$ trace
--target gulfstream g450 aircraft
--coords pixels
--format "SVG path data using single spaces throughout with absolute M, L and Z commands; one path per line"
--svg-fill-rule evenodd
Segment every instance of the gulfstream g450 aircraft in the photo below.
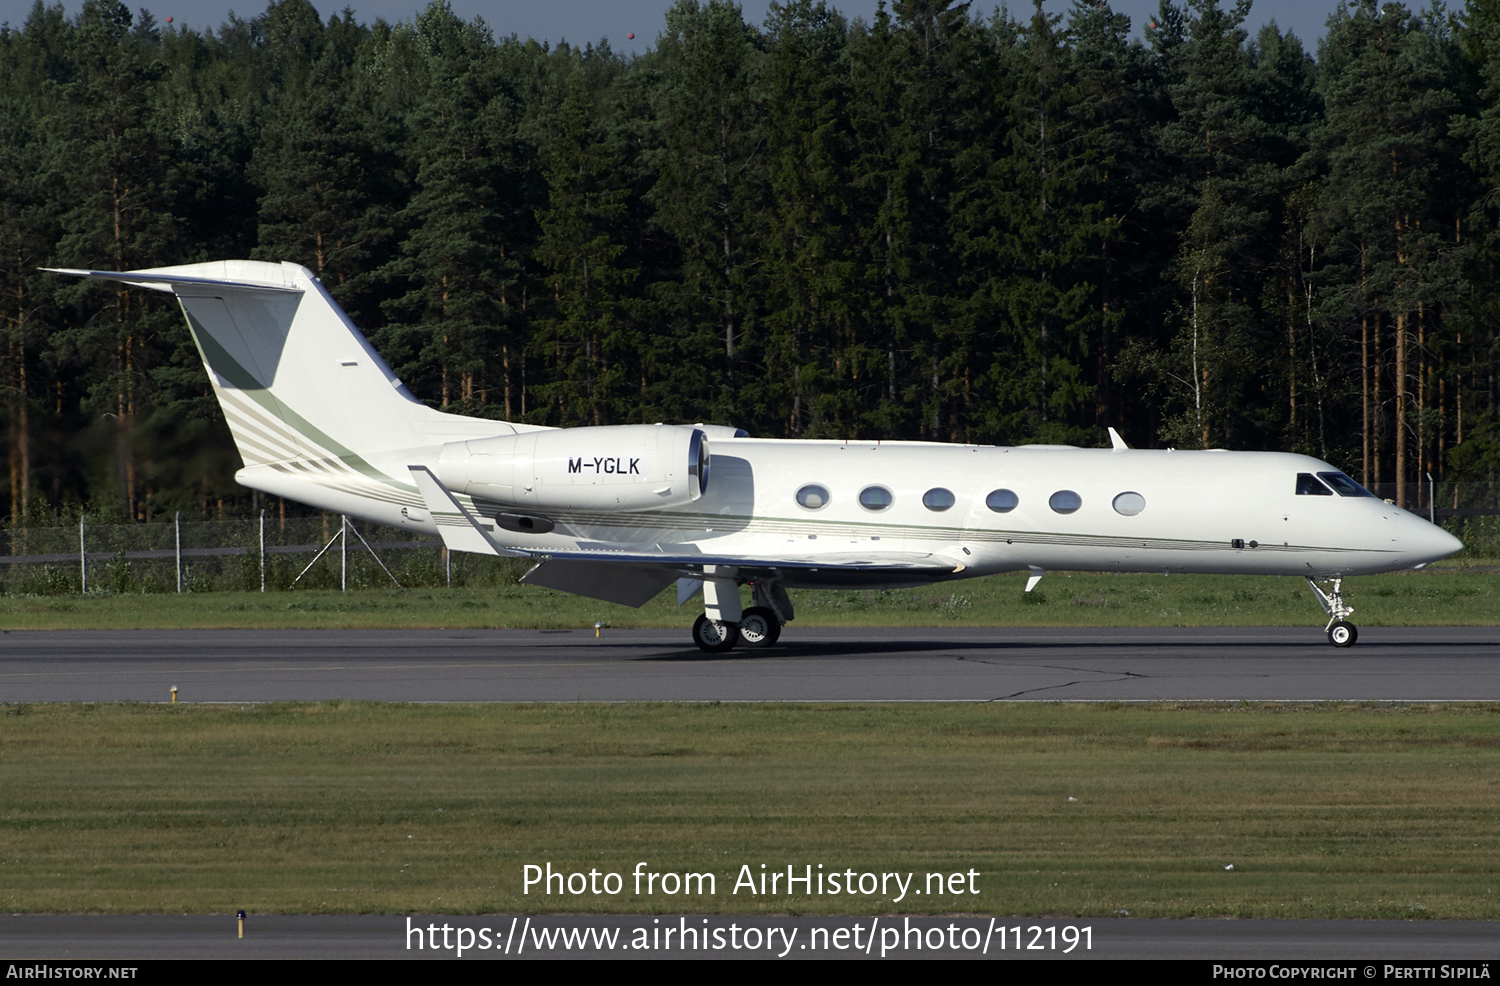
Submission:
M 906 587 L 1029 568 L 1028 592 L 1049 569 L 1134 572 L 1274 574 L 1305 577 L 1328 616 L 1327 636 L 1336 647 L 1353 644 L 1357 635 L 1340 588 L 1343 577 L 1420 567 L 1462 549 L 1459 541 L 1427 521 L 1377 498 L 1326 462 L 1290 453 L 1131 450 L 1112 432 L 1112 450 L 1049 446 L 995 447 L 927 443 L 756 440 L 733 428 L 699 425 L 637 425 L 552 429 L 443 414 L 417 401 L 308 270 L 295 264 L 231 261 L 125 272 L 57 271 L 173 293 L 179 301 L 245 464 L 236 479 L 248 487 L 381 524 L 439 534 L 451 550 L 538 559 L 522 581 L 638 607 L 676 581 L 680 604 L 702 589 L 705 606 L 692 637 L 705 652 L 772 645 L 794 613 L 787 588 Z M 754 605 L 742 608 L 740 586 L 749 584 Z

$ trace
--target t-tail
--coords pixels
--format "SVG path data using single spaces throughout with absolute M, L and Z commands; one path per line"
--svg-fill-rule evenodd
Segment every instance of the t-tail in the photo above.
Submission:
M 244 485 L 332 510 L 391 523 L 425 506 L 405 464 L 428 459 L 443 442 L 528 431 L 529 427 L 460 417 L 433 410 L 416 399 L 308 269 L 289 262 L 221 261 L 121 272 L 62 269 L 56 273 L 120 282 L 176 295 L 245 465 L 235 478 Z

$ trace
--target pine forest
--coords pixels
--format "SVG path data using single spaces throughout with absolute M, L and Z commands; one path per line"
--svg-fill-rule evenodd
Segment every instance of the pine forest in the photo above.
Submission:
M 0 519 L 43 525 L 71 512 L 117 521 L 245 516 L 259 503 L 232 479 L 240 463 L 184 322 L 169 295 L 48 275 L 38 267 L 129 269 L 238 258 L 298 262 L 315 272 L 419 398 L 461 414 L 558 426 L 707 421 L 775 437 L 1107 445 L 1112 426 L 1133 446 L 1299 451 L 1327 459 L 1373 489 L 1422 482 L 1495 482 L 1500 460 L 1496 367 L 1500 333 L 1500 0 L 1472 0 L 1461 10 L 1356 2 L 1338 9 L 1315 49 L 1272 26 L 1249 32 L 1250 0 L 1164 2 L 1147 25 L 1133 25 L 1103 0 L 1077 0 L 1066 15 L 998 11 L 946 0 L 894 0 L 868 23 L 811 0 L 776 3 L 761 26 L 725 0 L 678 0 L 644 54 L 534 42 L 432 2 L 410 22 L 369 24 L 292 0 L 199 34 L 107 0 L 89 0 L 76 18 L 39 0 L 24 23 L 0 29 L 0 406 L 8 470 Z

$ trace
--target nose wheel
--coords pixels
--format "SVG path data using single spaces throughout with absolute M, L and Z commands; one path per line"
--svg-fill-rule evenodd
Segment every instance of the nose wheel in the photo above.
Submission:
M 1329 641 L 1333 646 L 1342 648 L 1351 646 L 1357 641 L 1357 627 L 1346 619 L 1354 610 L 1344 602 L 1341 590 L 1342 578 L 1326 580 L 1330 586 L 1329 591 L 1325 592 L 1312 577 L 1307 577 L 1307 581 L 1322 607 L 1329 617 L 1325 630 Z
M 1329 641 L 1334 647 L 1350 647 L 1357 641 L 1357 629 L 1355 625 L 1343 620 L 1335 620 L 1328 626 L 1327 633 Z

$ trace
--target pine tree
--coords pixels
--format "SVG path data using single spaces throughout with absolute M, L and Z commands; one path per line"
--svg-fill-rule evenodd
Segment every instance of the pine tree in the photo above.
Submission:
M 765 362 L 752 397 L 760 408 L 759 419 L 772 434 L 796 437 L 808 434 L 848 436 L 879 432 L 879 421 L 890 416 L 892 370 L 864 311 L 857 311 L 852 247 L 853 211 L 850 164 L 853 150 L 847 117 L 846 23 L 823 3 L 801 0 L 785 5 L 773 4 L 767 24 L 766 91 L 767 204 L 763 272 L 766 341 Z
M 122 3 L 88 0 L 78 18 L 75 76 L 64 88 L 69 101 L 65 137 L 53 145 L 61 157 L 56 167 L 68 174 L 73 207 L 62 220 L 67 231 L 54 254 L 68 266 L 124 270 L 169 264 L 181 251 L 170 191 L 176 179 L 170 144 L 155 112 L 153 93 L 160 74 L 158 30 L 147 15 L 137 24 Z M 93 315 L 85 314 L 103 294 L 81 284 L 69 292 L 85 306 L 82 321 L 53 336 L 61 358 L 88 368 L 86 410 L 113 422 L 112 447 L 118 466 L 118 495 L 100 504 L 130 518 L 142 517 L 150 464 L 143 463 L 135 446 L 137 425 L 149 415 L 153 400 L 149 383 L 153 368 L 177 351 L 176 342 L 186 335 L 179 316 L 145 290 L 119 285 L 113 292 L 112 304 Z
M 539 395 L 552 411 L 547 420 L 563 425 L 600 425 L 632 420 L 640 395 L 630 393 L 632 379 L 639 379 L 640 341 L 624 308 L 634 272 L 621 264 L 626 252 L 620 223 L 626 212 L 626 189 L 612 186 L 619 168 L 613 145 L 590 118 L 590 97 L 580 73 L 569 80 L 567 98 L 560 111 L 557 130 L 548 149 L 549 207 L 537 214 L 540 236 L 534 256 L 546 268 L 553 315 L 537 324 L 533 348 L 543 363 L 553 364 L 552 383 L 539 389 Z
M 1003 97 L 1004 115 L 998 127 L 1008 138 L 987 155 L 982 197 L 956 214 L 955 244 L 970 292 L 963 309 L 979 328 L 975 344 L 985 349 L 985 399 L 980 401 L 984 440 L 1070 442 L 1093 436 L 1078 424 L 1091 392 L 1084 370 L 1095 315 L 1090 304 L 1094 290 L 1086 265 L 1098 251 L 1103 231 L 1100 201 L 1090 196 L 1094 154 L 1079 110 L 1082 98 L 1058 15 L 1048 15 L 1037 2 L 1032 19 L 1003 50 L 1004 70 L 1013 83 Z
M 349 12 L 323 26 L 306 0 L 282 0 L 267 11 L 268 42 L 277 77 L 250 172 L 263 191 L 259 199 L 258 259 L 297 262 L 311 269 L 359 322 L 375 329 L 381 324 L 374 273 L 394 253 L 394 214 L 404 203 L 405 190 L 398 176 L 394 123 L 384 110 L 367 67 L 372 44 L 369 33 L 352 22 Z
M 1373 485 L 1395 480 L 1398 502 L 1405 502 L 1405 483 L 1415 471 L 1408 440 L 1416 428 L 1413 353 L 1418 337 L 1427 331 L 1440 296 L 1433 289 L 1451 280 L 1443 243 L 1455 240 L 1452 219 L 1441 214 L 1439 188 L 1453 172 L 1443 146 L 1452 98 L 1445 89 L 1443 65 L 1420 22 L 1395 4 L 1377 10 L 1372 0 L 1332 21 L 1321 54 L 1319 87 L 1326 103 L 1326 117 L 1316 136 L 1317 153 L 1326 174 L 1317 220 L 1342 286 L 1331 300 L 1331 314 L 1359 334 L 1362 420 L 1360 462 L 1363 482 Z M 1391 415 L 1383 413 L 1388 397 Z
M 516 215 L 520 205 L 511 191 L 511 173 L 518 169 L 516 103 L 499 76 L 488 31 L 479 23 L 463 24 L 443 0 L 434 0 L 398 42 L 408 48 L 423 72 L 407 126 L 411 136 L 406 145 L 408 166 L 414 174 L 416 190 L 396 219 L 403 236 L 401 254 L 384 267 L 384 277 L 407 288 L 383 305 L 394 323 L 377 334 L 415 390 L 432 395 L 440 406 L 456 406 L 470 413 L 491 414 L 489 368 L 505 345 L 514 346 L 503 297 L 518 276 L 514 245 L 530 231 Z
M 762 352 L 758 310 L 758 260 L 762 252 L 759 226 L 766 196 L 761 37 L 743 21 L 739 7 L 724 0 L 679 0 L 668 12 L 655 54 L 657 73 L 653 167 L 659 177 L 649 194 L 656 227 L 672 240 L 680 258 L 674 280 L 656 284 L 657 297 L 670 313 L 669 331 L 679 336 L 687 360 L 674 383 L 707 418 L 763 430 L 762 423 L 745 418 L 755 410 L 739 393 Z

